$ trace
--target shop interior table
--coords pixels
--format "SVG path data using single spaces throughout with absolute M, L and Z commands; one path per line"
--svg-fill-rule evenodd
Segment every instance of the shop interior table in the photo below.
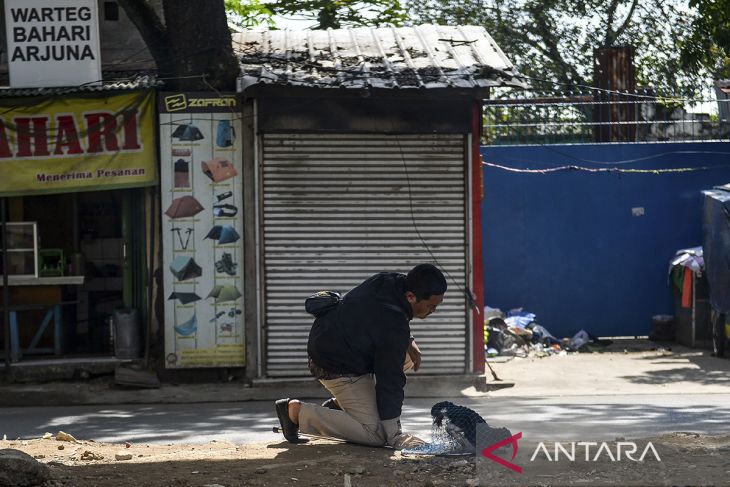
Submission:
M 25 354 L 53 354 L 57 356 L 61 355 L 62 349 L 62 306 L 77 304 L 77 301 L 62 301 L 61 286 L 78 286 L 83 284 L 84 276 L 26 277 L 19 277 L 9 276 L 8 283 L 13 296 L 9 305 L 10 339 L 10 362 L 17 362 Z M 20 326 L 30 326 L 36 329 L 33 337 L 27 348 L 21 348 L 20 339 Z M 50 325 L 53 330 L 53 347 L 39 347 L 39 342 Z M 40 322 L 33 320 L 24 321 L 20 319 L 32 311 L 45 311 Z M 0 279 L 0 288 L 3 283 Z

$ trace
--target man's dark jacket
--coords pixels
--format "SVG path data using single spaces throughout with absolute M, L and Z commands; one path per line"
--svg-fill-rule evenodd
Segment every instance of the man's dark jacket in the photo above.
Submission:
M 374 373 L 376 382 L 376 398 L 380 419 L 385 420 L 400 417 L 404 394 L 403 389 L 406 382 L 403 366 L 410 339 L 409 322 L 412 318 L 412 309 L 405 296 L 405 275 L 397 273 L 380 273 L 371 277 L 345 295 L 342 301 L 336 309 L 316 319 L 309 335 L 308 354 L 315 364 L 329 373 L 359 375 Z

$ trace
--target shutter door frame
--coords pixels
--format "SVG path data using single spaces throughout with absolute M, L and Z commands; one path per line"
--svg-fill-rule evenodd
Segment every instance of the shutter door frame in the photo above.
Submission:
M 469 134 L 422 134 L 412 135 L 292 133 L 273 133 L 260 135 L 260 162 L 257 172 L 258 259 L 259 263 L 261 352 L 259 360 L 264 376 L 272 378 L 306 376 L 306 336 L 313 319 L 303 311 L 303 298 L 320 288 L 345 292 L 375 272 L 386 270 L 406 272 L 416 263 L 433 261 L 414 230 L 412 218 L 416 219 L 417 228 L 439 262 L 451 274 L 447 278 L 449 287 L 443 304 L 435 314 L 425 320 L 413 319 L 410 327 L 424 353 L 423 374 L 469 373 L 471 369 L 472 316 L 461 289 L 472 284 L 471 253 L 471 175 Z

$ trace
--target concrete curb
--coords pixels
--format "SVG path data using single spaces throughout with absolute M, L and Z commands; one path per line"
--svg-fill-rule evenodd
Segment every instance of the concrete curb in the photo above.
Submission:
M 164 384 L 158 389 L 133 389 L 117 387 L 110 383 L 87 382 L 32 384 L 16 384 L 0 385 L 0 407 L 37 407 L 83 405 L 156 404 L 182 404 L 236 402 L 267 400 L 275 400 L 283 397 L 300 398 L 327 398 L 330 394 L 317 382 L 308 378 L 279 380 L 266 379 L 254 381 L 253 386 L 239 383 L 187 384 L 178 385 Z M 409 376 L 405 395 L 410 398 L 437 398 L 465 396 L 464 390 L 487 384 L 485 375 L 464 374 L 442 376 L 415 375 Z

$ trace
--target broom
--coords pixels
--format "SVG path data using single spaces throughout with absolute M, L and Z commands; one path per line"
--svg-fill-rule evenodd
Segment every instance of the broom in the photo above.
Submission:
M 500 379 L 492 368 L 488 361 L 487 361 L 485 357 L 485 363 L 489 369 L 490 372 L 495 381 L 502 381 L 502 379 Z

